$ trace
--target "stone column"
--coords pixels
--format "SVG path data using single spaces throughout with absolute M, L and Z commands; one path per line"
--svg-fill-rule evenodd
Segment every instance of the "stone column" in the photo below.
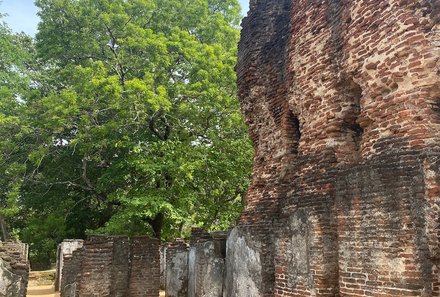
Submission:
M 165 277 L 165 289 L 167 297 L 188 297 L 188 261 L 189 245 L 182 240 L 176 240 L 175 242 L 169 243 L 166 249 L 166 253 L 165 260 L 166 258 Z

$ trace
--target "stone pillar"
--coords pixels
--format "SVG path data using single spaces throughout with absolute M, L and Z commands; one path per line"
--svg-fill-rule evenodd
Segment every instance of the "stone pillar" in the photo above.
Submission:
M 273 246 L 270 226 L 238 226 L 231 231 L 228 237 L 226 245 L 226 265 L 224 297 L 235 297 L 244 296 L 251 297 L 270 296 L 272 286 L 271 279 L 273 282 Z
M 201 233 L 197 229 L 195 235 L 193 232 L 192 242 L 189 254 L 188 263 L 189 263 L 188 294 L 189 297 L 221 297 L 223 294 L 223 282 L 225 270 L 226 242 L 226 234 L 216 234 L 211 235 L 207 233 Z
M 189 245 L 182 240 L 178 240 L 166 246 L 166 253 L 165 260 L 166 258 L 165 279 L 165 288 L 167 297 L 188 297 L 188 259 Z
M 166 263 L 166 252 L 167 246 L 165 245 L 161 245 L 160 250 L 160 288 L 161 290 L 165 290 L 166 284 L 165 285 Z

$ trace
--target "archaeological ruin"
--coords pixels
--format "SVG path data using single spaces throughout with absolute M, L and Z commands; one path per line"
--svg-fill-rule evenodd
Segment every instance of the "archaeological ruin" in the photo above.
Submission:
M 224 277 L 226 269 L 226 244 L 227 232 L 216 232 L 210 233 L 198 228 L 193 228 L 191 239 L 189 243 L 179 240 L 168 244 L 165 249 L 165 260 L 166 264 L 165 273 L 165 291 L 167 297 L 222 297 L 224 289 Z
M 254 0 L 247 18 L 243 20 L 237 69 L 239 96 L 256 152 L 251 186 L 247 196 L 247 206 L 227 243 L 226 297 L 242 296 L 345 296 L 349 297 L 360 296 L 440 296 L 440 216 L 440 0 L 327 0 Z
M 12 241 L 0 242 L 0 297 L 24 297 L 26 296 L 29 273 L 28 249 L 28 245 L 20 242 Z
M 106 296 L 125 297 L 158 297 L 160 288 L 160 271 L 159 240 L 146 237 L 135 237 L 130 239 L 125 236 L 90 236 L 86 241 L 66 240 L 60 246 L 60 255 L 64 254 L 62 263 L 58 263 L 59 290 L 61 297 L 90 297 L 97 296 L 102 297 Z
M 239 98 L 255 149 L 253 173 L 245 208 L 235 227 L 227 233 L 209 233 L 194 228 L 190 242 L 178 240 L 161 248 L 158 240 L 146 237 L 92 236 L 85 241 L 67 240 L 59 247 L 57 282 L 62 297 L 118 296 L 123 297 L 158 297 L 160 286 L 164 287 L 167 297 L 393 297 L 401 296 L 440 297 L 440 0 L 251 0 L 248 16 L 243 21 L 237 68 Z M 25 245 L 0 243 L 0 297 L 25 297 L 29 266 Z

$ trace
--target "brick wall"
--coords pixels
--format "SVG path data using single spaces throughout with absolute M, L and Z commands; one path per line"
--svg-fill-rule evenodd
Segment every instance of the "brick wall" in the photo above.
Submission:
M 60 295 L 63 297 L 79 297 L 79 282 L 81 275 L 83 256 L 84 258 L 84 249 L 80 248 L 75 250 L 71 253 L 66 253 L 63 258 L 63 262 L 62 269 L 63 273 L 61 277 L 60 284 Z
M 251 0 L 251 9 L 244 21 L 237 68 L 240 101 L 256 151 L 252 181 L 247 197 L 247 205 L 232 240 L 228 241 L 228 256 L 246 258 L 247 265 L 230 263 L 227 274 L 231 283 L 228 296 L 242 296 L 245 287 L 233 281 L 248 273 L 247 287 L 255 289 L 256 296 L 440 296 L 438 267 L 439 263 L 440 159 L 440 2 L 424 0 L 332 0 L 320 1 L 298 0 Z
M 62 297 L 103 297 L 107 296 L 118 297 L 159 297 L 160 273 L 159 240 L 143 237 L 136 237 L 130 240 L 127 236 L 90 236 L 84 243 L 83 247 L 74 251 L 71 255 L 67 253 L 64 257 L 64 261 L 60 292 Z
M 26 296 L 27 287 L 29 276 L 28 245 L 20 242 L 11 241 L 1 242 L 0 240 L 0 297 L 22 297 Z
M 159 296 L 160 286 L 160 253 L 159 255 L 160 244 L 159 240 L 153 239 L 146 237 L 136 237 L 132 239 L 131 249 L 131 253 L 130 257 L 131 261 L 131 265 L 129 287 L 129 297 L 155 297 Z
M 112 281 L 113 247 L 114 241 L 112 237 L 102 236 L 92 236 L 84 242 L 84 253 L 82 262 L 81 277 L 79 283 L 79 292 L 81 297 L 106 296 L 110 296 Z
M 130 265 L 134 265 L 129 260 L 131 255 L 130 246 L 130 241 L 128 237 L 124 236 L 119 236 L 117 237 L 109 237 L 107 240 L 112 241 L 113 246 L 112 250 L 111 267 L 111 284 L 110 288 L 111 296 L 118 297 L 126 297 L 128 285 L 130 281 Z M 137 277 L 135 274 L 133 277 Z
M 62 272 L 64 267 L 64 258 L 66 257 L 70 257 L 74 251 L 82 247 L 83 245 L 83 240 L 74 240 L 68 239 L 60 243 L 57 250 L 57 260 L 55 284 L 55 291 L 59 291 L 60 289 L 60 285 L 62 276 Z

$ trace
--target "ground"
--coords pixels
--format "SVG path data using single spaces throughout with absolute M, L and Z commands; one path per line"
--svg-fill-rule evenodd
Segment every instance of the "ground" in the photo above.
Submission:
M 32 286 L 28 288 L 28 291 L 27 296 L 30 297 L 34 296 L 45 297 L 59 297 L 59 293 L 55 293 L 54 291 L 54 287 L 50 285 L 47 285 L 43 286 Z
M 46 285 L 44 286 L 32 286 L 28 288 L 28 291 L 27 296 L 30 297 L 36 296 L 41 297 L 58 297 L 60 296 L 59 293 L 55 293 L 54 291 L 54 287 L 50 285 Z M 165 296 L 164 292 L 161 292 L 160 296 L 162 297 Z

